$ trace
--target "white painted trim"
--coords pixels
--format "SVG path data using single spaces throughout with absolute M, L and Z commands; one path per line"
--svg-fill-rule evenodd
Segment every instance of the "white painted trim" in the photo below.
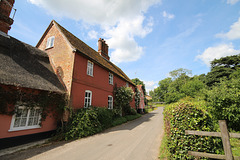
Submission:
M 111 104 L 111 108 L 110 108 L 108 104 L 108 107 L 108 109 L 114 109 L 113 108 L 113 96 L 109 95 L 108 94 L 108 98 L 110 97 L 112 98 Z M 109 105 L 109 98 L 108 101 L 108 102 Z
M 109 84 L 113 85 L 113 82 L 114 76 L 110 71 L 109 73 Z M 110 82 L 110 77 L 111 77 L 111 81 Z M 110 76 L 110 75 L 111 75 L 111 76 Z
M 27 126 L 29 120 L 30 108 L 27 110 L 27 118 L 26 125 L 21 127 L 14 127 L 15 117 L 16 119 L 16 115 L 15 113 L 12 117 L 10 128 L 8 131 L 10 132 L 15 131 L 25 130 L 32 129 L 40 128 L 42 127 L 38 124 L 39 125 Z M 22 106 L 16 106 L 21 109 L 27 108 L 28 107 Z M 39 124 L 41 121 L 41 115 L 39 115 Z M 40 107 L 33 107 L 36 109 L 40 109 Z
M 54 47 L 55 36 L 52 36 L 47 39 L 46 49 L 48 49 Z
M 93 71 L 94 71 L 94 63 L 92 61 L 88 60 L 88 62 L 87 62 L 87 75 L 92 76 L 93 77 Z M 89 63 L 91 63 L 92 64 L 91 71 L 88 70 L 90 68 L 88 66 Z M 90 74 L 88 74 L 88 71 L 90 72 Z M 92 74 L 91 74 L 92 73 Z
M 89 106 L 91 106 L 92 102 L 92 91 L 88 90 L 85 90 L 84 97 L 84 108 L 87 108 L 85 104 L 86 96 L 86 92 L 89 93 L 90 93 L 90 102 Z

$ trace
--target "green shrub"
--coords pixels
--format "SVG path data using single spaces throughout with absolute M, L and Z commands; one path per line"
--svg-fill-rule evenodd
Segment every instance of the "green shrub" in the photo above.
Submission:
M 140 117 L 142 116 L 140 114 L 136 114 L 134 115 L 127 115 L 124 117 L 128 120 L 126 121 L 131 121 Z
M 229 128 L 238 131 L 240 131 L 240 103 L 240 79 L 230 79 L 232 80 L 223 81 L 215 86 L 210 90 L 206 93 L 206 101 L 208 102 L 209 108 L 212 113 L 212 114 L 216 120 L 226 120 Z
M 190 135 L 185 135 L 185 130 L 211 131 L 215 131 L 213 121 L 211 115 L 203 108 L 206 108 L 204 102 L 190 102 L 180 101 L 182 102 L 175 103 L 167 106 L 164 111 L 165 125 L 165 129 L 167 134 L 168 144 L 170 155 L 169 159 L 194 159 L 194 157 L 188 155 L 188 151 L 195 151 L 211 153 L 222 153 L 222 144 L 220 138 Z M 200 159 L 205 159 L 204 157 Z
M 112 112 L 114 111 L 106 108 L 95 107 L 94 109 L 97 114 L 97 118 L 99 121 L 103 129 L 107 129 L 107 128 L 111 127 L 113 119 L 114 112 Z
M 112 123 L 112 126 L 116 126 L 121 124 L 127 122 L 127 119 L 124 117 L 119 117 L 115 119 L 114 119 Z
M 65 140 L 74 139 L 84 137 L 95 134 L 103 130 L 101 124 L 98 119 L 98 114 L 97 116 L 96 110 L 92 109 L 80 109 L 75 113 L 73 115 L 67 125 L 65 136 Z

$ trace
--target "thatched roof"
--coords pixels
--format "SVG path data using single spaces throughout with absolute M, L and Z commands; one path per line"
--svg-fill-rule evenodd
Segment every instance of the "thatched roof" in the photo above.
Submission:
M 11 85 L 28 88 L 30 88 L 48 91 L 58 92 L 62 93 L 64 92 L 64 88 L 55 74 L 50 64 L 48 56 L 46 53 L 32 46 L 22 42 L 12 37 L 7 37 L 0 35 L 0 84 Z
M 135 86 L 135 85 L 125 73 L 118 67 L 110 61 L 104 58 L 96 51 L 82 41 L 67 30 L 55 21 L 53 20 L 46 31 L 43 35 L 43 36 L 38 43 L 37 46 L 38 47 L 42 41 L 44 37 L 44 36 L 50 27 L 54 24 L 55 24 L 60 31 L 66 38 L 70 44 L 73 50 L 76 50 L 76 53 L 81 54 L 79 55 L 85 56 L 99 65 L 104 68 L 111 72 L 115 73 L 115 75 L 116 75 L 128 82 Z

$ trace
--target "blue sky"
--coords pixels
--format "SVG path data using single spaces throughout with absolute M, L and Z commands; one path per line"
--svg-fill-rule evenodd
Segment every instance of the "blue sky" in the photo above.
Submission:
M 131 0 L 127 1 L 111 0 L 92 0 L 90 1 L 82 0 L 16 0 L 14 7 L 17 10 L 12 28 L 9 32 L 10 35 L 22 41 L 35 46 L 51 21 L 53 19 L 91 47 L 97 51 L 97 41 L 100 37 L 105 39 L 110 48 L 110 60 L 119 66 L 131 79 L 138 78 L 144 81 L 148 91 L 158 86 L 158 82 L 167 77 L 169 72 L 176 69 L 181 68 L 192 70 L 193 75 L 198 75 L 209 72 L 209 62 L 215 58 L 236 54 L 240 53 L 240 0 Z

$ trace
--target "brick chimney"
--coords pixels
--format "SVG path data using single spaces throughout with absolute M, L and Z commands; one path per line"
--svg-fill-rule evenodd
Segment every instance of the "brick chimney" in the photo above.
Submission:
M 99 37 L 98 44 L 98 53 L 102 56 L 108 60 L 110 60 L 110 57 L 108 55 L 108 48 L 109 48 L 104 39 L 100 38 Z
M 13 25 L 13 19 L 9 17 L 14 4 L 15 0 L 0 0 L 0 31 L 6 33 L 6 35 L 11 28 L 12 23 Z

